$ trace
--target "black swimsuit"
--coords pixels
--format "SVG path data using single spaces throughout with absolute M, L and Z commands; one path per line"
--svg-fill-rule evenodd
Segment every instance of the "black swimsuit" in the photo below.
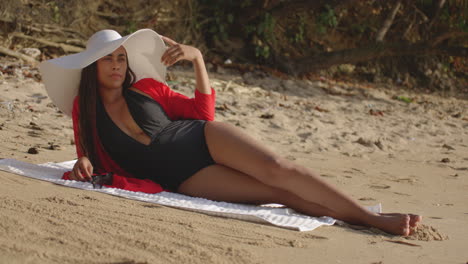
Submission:
M 200 170 L 215 163 L 210 154 L 205 140 L 204 129 L 206 121 L 202 120 L 181 120 L 171 121 L 161 106 L 153 99 L 134 91 L 126 89 L 123 94 L 125 98 L 130 112 L 135 121 L 139 126 L 151 139 L 150 145 L 146 145 L 134 139 L 125 133 L 113 122 L 99 99 L 97 105 L 97 126 L 99 137 L 104 148 L 113 160 L 117 162 L 122 168 L 130 173 L 136 178 L 153 180 L 164 188 L 171 191 L 177 191 L 180 184 Z

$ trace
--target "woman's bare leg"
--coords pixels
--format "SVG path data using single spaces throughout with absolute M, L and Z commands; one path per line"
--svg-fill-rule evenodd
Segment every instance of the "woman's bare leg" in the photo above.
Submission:
M 205 129 L 205 134 L 208 147 L 213 158 L 217 163 L 239 171 L 254 178 L 264 184 L 293 194 L 308 202 L 316 204 L 336 213 L 335 218 L 349 222 L 376 227 L 393 234 L 408 235 L 410 219 L 412 223 L 420 222 L 420 216 L 411 217 L 406 214 L 380 215 L 372 213 L 359 205 L 353 200 L 318 177 L 310 170 L 281 158 L 263 146 L 256 142 L 234 126 L 228 124 L 216 122 L 207 122 Z
M 225 166 L 216 164 L 205 168 L 201 170 L 180 185 L 178 191 L 180 193 L 196 197 L 201 197 L 217 201 L 233 202 L 237 203 L 256 204 L 279 203 L 302 213 L 313 216 L 329 216 L 334 217 L 338 214 L 330 210 L 317 204 L 306 201 L 291 193 L 265 184 L 248 175 L 241 172 Z

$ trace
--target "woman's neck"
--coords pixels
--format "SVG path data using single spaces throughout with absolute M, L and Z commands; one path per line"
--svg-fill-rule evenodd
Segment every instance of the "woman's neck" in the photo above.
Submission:
M 109 89 L 100 87 L 98 91 L 100 97 L 103 104 L 106 105 L 113 105 L 122 102 L 122 101 L 124 98 L 122 94 L 122 88 L 116 89 Z

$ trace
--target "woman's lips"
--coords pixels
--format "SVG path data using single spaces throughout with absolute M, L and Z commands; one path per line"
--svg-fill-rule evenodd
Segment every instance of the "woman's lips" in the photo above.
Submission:
M 111 74 L 111 78 L 114 79 L 121 79 L 122 77 L 122 75 L 120 74 Z

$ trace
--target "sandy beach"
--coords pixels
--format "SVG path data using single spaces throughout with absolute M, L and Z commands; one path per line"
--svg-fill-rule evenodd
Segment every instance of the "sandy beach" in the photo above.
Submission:
M 315 81 L 287 80 L 266 76 L 254 71 L 241 75 L 227 71 L 223 74 L 210 73 L 211 83 L 217 94 L 216 120 L 232 123 L 287 158 L 312 169 L 366 206 L 382 203 L 384 212 L 410 212 L 423 215 L 423 225 L 410 237 L 391 236 L 373 229 L 334 225 L 307 232 L 292 231 L 273 226 L 211 216 L 58 185 L 0 171 L 0 263 L 369 263 L 468 263 L 468 223 L 468 100 L 411 92 L 396 86 L 390 87 L 318 77 Z M 0 158 L 11 158 L 35 164 L 76 159 L 71 118 L 61 113 L 52 103 L 39 79 L 37 69 L 22 65 L 15 61 L 3 58 L 0 62 Z M 179 69 L 171 71 L 169 84 L 176 91 L 191 96 L 195 87 L 191 71 Z

